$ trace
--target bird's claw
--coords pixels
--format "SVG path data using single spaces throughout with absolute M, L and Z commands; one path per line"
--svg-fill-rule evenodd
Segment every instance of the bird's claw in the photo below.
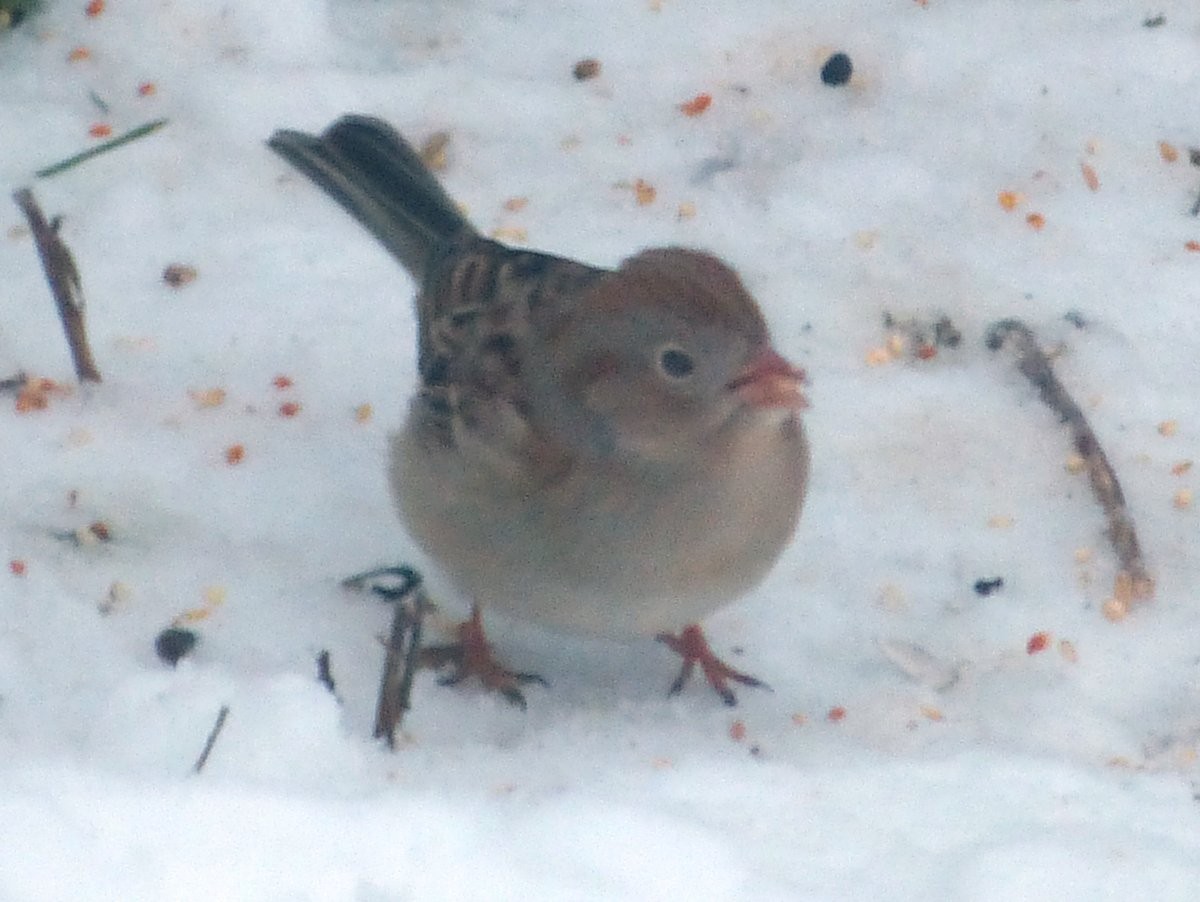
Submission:
M 732 681 L 743 685 L 771 690 L 767 684 L 755 677 L 732 668 L 717 657 L 710 647 L 699 626 L 691 625 L 684 628 L 678 636 L 670 633 L 661 633 L 655 638 L 670 648 L 683 659 L 679 674 L 669 687 L 668 696 L 678 695 L 691 677 L 696 664 L 699 664 L 706 680 L 727 706 L 734 706 L 737 702 L 736 696 L 728 684 Z
M 496 660 L 484 632 L 479 608 L 473 608 L 471 617 L 458 626 L 458 642 L 422 648 L 421 666 L 437 669 L 449 666 L 452 670 L 437 681 L 442 685 L 455 685 L 473 676 L 478 678 L 486 689 L 498 692 L 510 702 L 524 710 L 526 702 L 520 686 L 531 684 L 549 685 L 540 674 L 510 670 Z

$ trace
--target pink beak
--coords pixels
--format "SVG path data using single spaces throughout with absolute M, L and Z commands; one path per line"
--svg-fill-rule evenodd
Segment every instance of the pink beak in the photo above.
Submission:
M 805 371 L 795 367 L 768 346 L 748 365 L 738 375 L 729 385 L 730 389 L 737 392 L 749 405 L 762 408 L 784 408 L 798 410 L 806 408 L 808 404 L 801 387 L 807 382 Z

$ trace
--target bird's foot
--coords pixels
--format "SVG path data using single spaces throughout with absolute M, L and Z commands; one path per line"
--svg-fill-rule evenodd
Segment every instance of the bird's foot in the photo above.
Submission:
M 520 687 L 532 683 L 547 685 L 546 679 L 535 673 L 513 671 L 500 664 L 493 655 L 483 627 L 480 609 L 475 606 L 469 619 L 457 626 L 457 642 L 426 647 L 421 652 L 421 666 L 439 669 L 448 666 L 452 668 L 449 674 L 440 679 L 441 685 L 455 685 L 473 676 L 478 678 L 486 689 L 499 692 L 510 702 L 524 709 L 527 705 Z
M 699 664 L 706 680 L 727 705 L 732 706 L 737 704 L 736 696 L 728 684 L 732 681 L 743 685 L 769 689 L 761 680 L 730 667 L 715 655 L 698 625 L 691 625 L 684 628 L 678 636 L 668 633 L 661 633 L 655 638 L 670 648 L 684 660 L 679 673 L 669 690 L 668 695 L 674 695 L 680 692 L 691 676 L 695 666 Z

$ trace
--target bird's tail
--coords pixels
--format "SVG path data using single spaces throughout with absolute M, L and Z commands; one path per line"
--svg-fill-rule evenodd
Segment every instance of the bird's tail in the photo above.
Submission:
M 319 136 L 292 130 L 278 130 L 269 140 L 267 145 L 311 179 L 362 224 L 421 282 L 431 256 L 436 248 L 459 237 L 474 234 L 474 230 L 416 152 L 395 130 L 379 119 L 350 114 L 336 121 Z

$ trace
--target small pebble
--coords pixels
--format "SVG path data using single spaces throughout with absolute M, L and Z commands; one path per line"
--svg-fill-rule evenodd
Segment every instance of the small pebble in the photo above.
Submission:
M 192 651 L 197 643 L 198 637 L 194 631 L 177 627 L 170 627 L 159 633 L 155 640 L 155 650 L 160 659 L 172 666 L 176 666 L 178 662 Z
M 838 52 L 829 57 L 821 70 L 821 79 L 824 84 L 831 86 L 841 86 L 850 80 L 853 69 L 851 61 L 848 55 L 842 52 Z

